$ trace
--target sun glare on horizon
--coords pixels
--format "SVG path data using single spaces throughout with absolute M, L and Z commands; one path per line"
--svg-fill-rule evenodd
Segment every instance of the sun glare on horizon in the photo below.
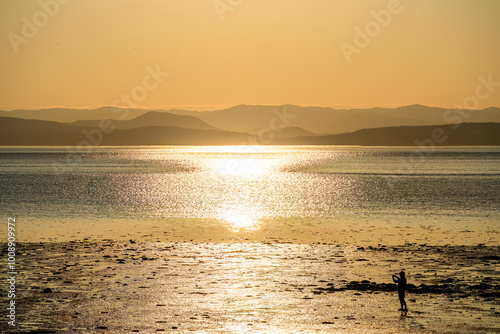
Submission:
M 225 159 L 219 159 L 214 161 L 212 166 L 212 170 L 217 174 L 224 176 L 241 177 L 254 177 L 261 176 L 272 171 L 274 165 L 272 160 L 256 158 L 257 159 L 247 158 L 229 158 Z

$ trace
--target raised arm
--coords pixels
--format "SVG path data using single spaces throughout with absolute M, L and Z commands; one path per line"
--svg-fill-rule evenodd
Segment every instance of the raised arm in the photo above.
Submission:
M 399 281 L 399 277 L 393 274 L 392 277 L 394 283 L 398 283 Z

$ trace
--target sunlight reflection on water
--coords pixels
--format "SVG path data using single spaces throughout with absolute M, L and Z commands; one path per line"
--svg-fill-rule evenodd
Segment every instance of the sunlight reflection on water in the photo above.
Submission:
M 212 161 L 213 167 L 213 171 L 218 174 L 226 176 L 241 177 L 254 176 L 258 176 L 273 171 L 273 167 L 275 167 L 275 163 L 271 160 L 264 159 L 260 158 L 254 159 L 247 159 L 229 158 L 227 159 L 216 159 Z
M 261 222 L 259 219 L 260 213 L 252 211 L 250 212 L 242 212 L 237 208 L 232 210 L 222 211 L 218 217 L 220 219 L 224 222 L 228 224 L 231 230 L 237 232 L 242 229 L 251 230 L 257 230 L 260 228 Z
M 277 173 L 277 161 L 270 159 L 266 159 L 261 156 L 254 157 L 250 154 L 248 158 L 243 159 L 237 158 L 214 159 L 210 161 L 213 173 L 224 178 L 226 182 L 236 185 L 235 192 L 240 193 L 245 192 L 244 188 L 248 186 L 250 182 L 256 182 Z M 256 203 L 250 206 L 253 200 L 247 197 L 231 196 L 231 201 L 222 203 L 218 209 L 217 218 L 226 224 L 232 231 L 237 232 L 242 229 L 249 230 L 259 230 L 261 223 L 261 219 L 270 214 L 263 206 Z
M 5 212 L 21 212 L 28 218 L 71 222 L 82 218 L 95 219 L 136 218 L 181 218 L 218 219 L 231 230 L 258 229 L 266 219 L 280 219 L 297 218 L 309 220 L 319 217 L 335 220 L 339 215 L 364 220 L 376 217 L 383 220 L 388 215 L 429 217 L 430 220 L 445 216 L 485 217 L 493 221 L 498 218 L 498 202 L 500 198 L 500 148 L 440 148 L 425 157 L 425 162 L 414 166 L 414 171 L 401 170 L 401 161 L 415 156 L 415 148 L 305 147 L 258 147 L 232 146 L 228 147 L 160 147 L 96 148 L 90 152 L 69 153 L 63 148 L 6 148 L 0 151 L 0 192 Z

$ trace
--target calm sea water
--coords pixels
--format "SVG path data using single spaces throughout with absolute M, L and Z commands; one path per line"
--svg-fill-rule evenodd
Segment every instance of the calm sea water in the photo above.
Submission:
M 0 148 L 0 191 L 2 211 L 6 214 L 30 219 L 70 222 L 80 218 L 91 219 L 167 217 L 214 218 L 249 227 L 266 218 L 301 218 L 305 219 L 345 217 L 356 219 L 384 219 L 388 217 L 419 217 L 422 221 L 434 219 L 452 220 L 464 217 L 490 222 L 500 222 L 500 148 L 440 148 L 430 152 L 412 148 L 369 148 L 324 146 L 320 147 L 297 146 L 293 147 L 152 147 L 96 148 L 88 152 L 75 153 L 63 148 Z

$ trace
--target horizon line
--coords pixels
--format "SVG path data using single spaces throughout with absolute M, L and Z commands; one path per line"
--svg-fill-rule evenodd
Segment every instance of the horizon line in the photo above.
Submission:
M 242 104 L 226 105 L 179 105 L 157 106 L 140 106 L 127 108 L 131 110 L 160 110 L 164 111 L 173 110 L 179 110 L 205 112 L 227 109 L 243 105 L 250 106 L 271 106 L 276 107 L 290 105 L 306 108 L 311 107 L 338 109 L 346 110 L 361 109 L 390 108 L 394 109 L 417 105 L 431 108 L 450 109 L 456 109 L 456 106 L 433 106 L 417 103 L 400 105 L 394 104 L 383 104 L 379 105 L 367 104 L 350 105 L 344 104 L 303 105 L 289 103 L 281 104 L 252 104 L 240 103 Z M 79 110 L 93 110 L 106 107 L 113 107 L 126 109 L 128 106 L 106 105 L 74 106 L 67 106 L 60 105 L 56 106 L 6 106 L 0 107 L 0 111 L 32 110 L 57 109 L 57 108 Z M 490 108 L 500 108 L 500 106 L 489 105 L 477 110 L 482 110 Z

